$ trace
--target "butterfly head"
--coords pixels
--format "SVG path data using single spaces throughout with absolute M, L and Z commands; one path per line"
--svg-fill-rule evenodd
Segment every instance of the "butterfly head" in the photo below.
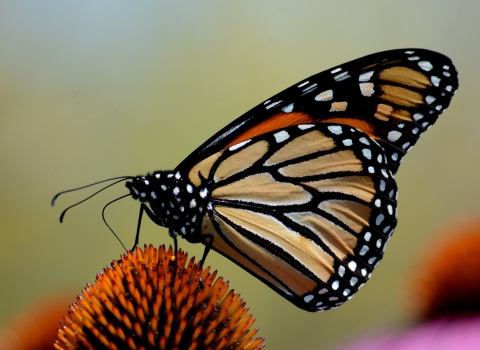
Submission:
M 205 191 L 201 191 L 183 176 L 180 172 L 166 171 L 157 171 L 152 174 L 134 177 L 131 181 L 126 182 L 126 186 L 129 190 L 132 197 L 148 205 L 158 221 L 156 222 L 177 232 L 185 238 L 190 238 L 197 229 L 200 222 L 200 215 L 202 214 L 208 198 L 207 197 Z

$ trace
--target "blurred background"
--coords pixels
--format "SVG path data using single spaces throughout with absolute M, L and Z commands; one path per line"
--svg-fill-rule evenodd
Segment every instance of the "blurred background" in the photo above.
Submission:
M 248 304 L 270 349 L 326 349 L 366 331 L 407 324 L 411 318 L 403 292 L 418 259 L 436 237 L 433 233 L 460 216 L 480 214 L 480 44 L 480 5 L 472 1 L 406 1 L 398 2 L 372 1 L 321 1 L 203 2 L 199 3 L 92 1 L 71 2 L 51 1 L 0 1 L 0 326 L 6 324 L 20 310 L 45 295 L 65 291 L 71 294 L 71 303 L 87 283 L 94 283 L 95 275 L 124 251 L 102 222 L 100 209 L 109 201 L 127 192 L 120 184 L 69 212 L 61 225 L 58 220 L 61 210 L 92 193 L 89 189 L 60 197 L 54 209 L 49 204 L 54 193 L 114 176 L 142 174 L 154 170 L 171 169 L 216 131 L 265 99 L 304 78 L 331 67 L 371 53 L 396 48 L 419 47 L 438 51 L 452 58 L 460 74 L 460 89 L 446 112 L 404 160 L 396 178 L 399 186 L 399 224 L 381 263 L 366 286 L 353 299 L 338 309 L 312 315 L 295 307 L 260 282 L 219 255 L 211 252 L 206 263 L 219 271 Z M 107 208 L 106 219 L 129 248 L 133 243 L 139 205 L 127 198 Z M 140 243 L 171 244 L 166 230 L 144 220 Z M 204 247 L 180 241 L 181 248 L 200 258 Z

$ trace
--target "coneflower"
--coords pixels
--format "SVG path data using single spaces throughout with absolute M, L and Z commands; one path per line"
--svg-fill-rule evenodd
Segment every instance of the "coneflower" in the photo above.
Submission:
M 253 338 L 259 329 L 250 329 L 255 320 L 251 315 L 247 315 L 248 309 L 239 294 L 234 293 L 222 277 L 216 278 L 216 272 L 211 273 L 209 267 L 203 270 L 193 258 L 188 261 L 188 255 L 180 250 L 176 257 L 171 248 L 167 251 L 163 245 L 157 249 L 150 245 L 123 255 L 120 261 L 115 261 L 101 273 L 97 275 L 95 284 L 87 286 L 64 318 L 54 345 L 56 349 L 178 349 L 201 350 L 206 349 L 253 350 L 265 348 L 264 338 Z

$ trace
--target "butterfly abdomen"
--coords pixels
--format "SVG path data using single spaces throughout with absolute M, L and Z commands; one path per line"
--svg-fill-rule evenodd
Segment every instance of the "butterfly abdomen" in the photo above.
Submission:
M 152 174 L 148 174 L 145 176 L 138 176 L 125 184 L 130 191 L 132 198 L 137 199 L 149 205 L 153 213 L 163 226 L 171 229 L 185 238 L 190 241 L 198 241 L 195 237 L 199 230 L 199 224 L 201 215 L 208 199 L 208 190 L 200 188 L 194 185 L 179 172 L 167 171 L 157 171 Z

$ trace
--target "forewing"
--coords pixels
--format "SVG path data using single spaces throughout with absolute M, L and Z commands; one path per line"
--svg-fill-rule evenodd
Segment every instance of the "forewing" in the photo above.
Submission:
M 402 49 L 377 53 L 352 61 L 312 76 L 292 86 L 262 103 L 238 118 L 207 141 L 181 163 L 178 169 L 188 169 L 200 159 L 206 158 L 219 151 L 259 135 L 294 125 L 325 122 L 348 125 L 361 130 L 384 147 L 388 160 L 388 169 L 395 174 L 403 156 L 416 142 L 422 133 L 436 122 L 437 118 L 448 106 L 453 95 L 458 87 L 457 73 L 451 61 L 444 55 L 431 51 L 420 49 Z

